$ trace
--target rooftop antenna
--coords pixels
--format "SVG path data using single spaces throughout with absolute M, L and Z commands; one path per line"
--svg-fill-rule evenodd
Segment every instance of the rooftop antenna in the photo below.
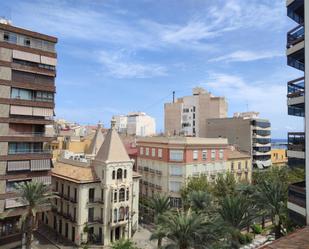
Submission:
M 175 91 L 173 91 L 173 103 L 175 103 Z
M 246 101 L 246 104 L 247 112 L 249 112 L 249 108 L 248 101 Z

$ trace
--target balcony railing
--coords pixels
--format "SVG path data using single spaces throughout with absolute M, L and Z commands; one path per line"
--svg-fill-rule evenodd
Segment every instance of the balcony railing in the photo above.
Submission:
M 98 223 L 103 224 L 103 218 L 101 217 L 92 217 L 94 218 L 90 217 L 88 219 L 88 223 Z
M 253 126 L 256 126 L 262 128 L 270 128 L 271 126 L 270 122 L 263 121 L 253 120 L 252 123 Z
M 288 186 L 288 201 L 299 206 L 306 208 L 306 190 L 305 183 L 304 181 L 302 182 L 294 183 Z
M 271 131 L 269 130 L 253 130 L 253 135 L 256 136 L 254 135 L 263 136 L 267 136 L 271 135 Z
M 305 92 L 304 77 L 302 77 L 295 80 L 291 81 L 288 82 L 288 88 L 287 86 L 288 91 L 287 96 L 289 98 L 299 97 L 304 96 Z
M 305 133 L 303 132 L 290 132 L 292 133 L 288 133 L 288 150 L 297 151 L 305 151 Z
M 21 132 L 15 131 L 11 131 L 7 134 L 10 136 L 23 137 L 52 137 L 55 135 L 48 134 L 44 132 Z
M 269 138 L 254 138 L 253 141 L 253 143 L 262 144 L 264 145 L 267 144 L 271 143 L 271 139 Z
M 104 202 L 105 201 L 101 198 L 91 198 L 88 200 L 88 204 L 98 204 L 96 203 L 103 204 Z
M 24 98 L 20 96 L 12 96 L 11 99 L 25 100 L 29 101 L 40 102 L 48 102 L 53 103 L 54 101 L 54 99 L 52 98 L 42 98 L 36 97 Z
M 11 155 L 28 154 L 51 154 L 52 151 L 50 150 L 41 149 L 37 149 L 21 150 L 17 150 L 9 149 L 8 154 Z
M 304 26 L 305 25 L 301 24 L 291 30 L 287 33 L 287 48 L 291 48 L 292 47 L 296 44 L 304 40 Z
M 288 56 L 287 59 L 287 63 L 288 65 L 302 71 L 306 70 L 305 69 L 305 64 L 299 59 L 297 59 L 291 56 Z

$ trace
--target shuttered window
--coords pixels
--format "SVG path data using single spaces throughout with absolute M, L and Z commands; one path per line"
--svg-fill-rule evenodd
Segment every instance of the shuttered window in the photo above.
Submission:
M 51 161 L 48 159 L 44 160 L 31 160 L 31 171 L 35 171 L 48 170 L 51 168 Z
M 8 161 L 7 166 L 7 171 L 16 171 L 29 170 L 30 168 L 30 162 L 28 161 Z

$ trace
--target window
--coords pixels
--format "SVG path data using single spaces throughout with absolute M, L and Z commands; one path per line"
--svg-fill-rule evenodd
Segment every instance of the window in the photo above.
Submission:
M 161 158 L 162 158 L 162 149 L 158 149 L 158 157 Z
M 231 171 L 234 171 L 234 162 L 232 162 L 231 165 Z
M 183 151 L 181 150 L 170 150 L 170 160 L 175 161 L 182 161 L 183 159 Z
M 122 169 L 119 168 L 117 171 L 117 179 L 122 179 Z
M 118 202 L 117 201 L 117 190 L 114 190 L 114 203 Z
M 5 32 L 3 38 L 4 41 L 8 41 L 7 42 L 16 44 L 17 42 L 17 35 L 13 33 Z
M 182 206 L 181 198 L 171 197 L 170 198 L 170 203 L 171 207 L 179 208 L 183 207 Z
M 74 200 L 76 203 L 77 199 L 77 188 L 74 188 Z
M 32 92 L 31 90 L 27 90 L 15 88 L 12 88 L 11 93 L 11 98 L 14 99 L 15 99 L 32 100 Z
M 67 196 L 70 197 L 70 186 L 68 186 L 67 189 Z
M 127 178 L 127 170 L 125 168 L 124 173 L 124 178 Z
M 117 222 L 118 219 L 117 214 L 117 209 L 115 207 L 114 212 L 114 223 Z
M 89 208 L 88 211 L 88 221 L 93 221 L 94 219 L 94 208 Z
M 56 192 L 58 192 L 58 185 L 59 185 L 57 180 L 56 183 Z
M 104 170 L 102 170 L 102 179 L 104 179 Z
M 173 165 L 175 166 L 170 166 L 170 176 L 182 176 L 183 174 L 183 166 Z
M 126 207 L 126 218 L 128 221 L 129 217 L 129 207 Z
M 140 147 L 140 155 L 143 155 L 144 153 L 144 148 L 142 147 Z
M 30 43 L 30 38 L 24 38 L 24 46 L 26 46 L 30 47 L 31 41 Z
M 119 210 L 119 219 L 117 220 L 121 221 L 124 221 L 125 217 L 125 208 L 124 207 L 120 207 Z
M 193 153 L 193 160 L 198 160 L 198 150 L 194 150 Z
M 122 188 L 119 190 L 119 202 L 121 202 L 125 201 L 125 190 L 126 189 Z
M 149 148 L 146 148 L 146 154 L 145 152 L 146 156 L 149 156 Z
M 238 162 L 238 170 L 241 170 L 241 162 Z
M 95 193 L 95 189 L 94 188 L 90 188 L 89 191 L 88 195 L 89 199 L 89 202 L 93 202 L 94 200 Z
M 104 201 L 104 191 L 105 190 L 101 189 L 101 201 Z
M 61 184 L 61 194 L 65 193 L 64 192 L 64 184 Z
M 127 188 L 126 193 L 126 199 L 128 202 L 129 198 L 129 188 Z
M 245 168 L 248 169 L 248 161 L 246 161 L 245 164 Z
M 181 182 L 171 181 L 170 180 L 169 187 L 170 192 L 179 192 L 181 188 L 182 184 Z
M 225 150 L 221 149 L 219 151 L 219 159 L 223 160 L 222 159 L 224 158 L 224 151 Z
M 113 170 L 112 175 L 112 179 L 115 179 L 115 170 Z
M 152 157 L 155 157 L 156 155 L 156 149 L 154 148 L 152 148 L 151 152 L 152 150 Z
M 211 150 L 211 159 L 214 160 L 215 160 L 216 156 L 216 150 L 212 149 L 214 150 Z
M 207 150 L 203 150 L 202 153 L 202 160 L 207 160 Z

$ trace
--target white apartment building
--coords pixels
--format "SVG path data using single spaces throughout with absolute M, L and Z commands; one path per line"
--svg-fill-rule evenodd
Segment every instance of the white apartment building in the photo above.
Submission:
M 205 137 L 206 119 L 211 118 L 225 118 L 227 115 L 227 110 L 228 108 L 227 103 L 224 97 L 216 97 L 202 88 L 198 87 L 193 89 L 193 96 L 186 96 L 179 98 L 173 103 L 167 103 L 164 105 L 165 117 L 165 134 L 170 135 L 176 135 L 183 134 L 189 136 Z
M 139 180 L 140 176 L 133 172 L 133 162 L 129 157 L 121 140 L 115 128 L 115 122 L 112 120 L 112 126 L 107 135 L 93 162 L 88 162 L 84 163 L 72 160 L 61 159 L 56 164 L 52 172 L 52 183 L 54 191 L 58 192 L 59 198 L 54 199 L 54 207 L 52 211 L 46 213 L 42 218 L 44 223 L 59 233 L 63 237 L 71 241 L 77 245 L 87 244 L 89 247 L 102 248 L 108 247 L 111 243 L 117 240 L 131 238 L 138 227 Z
M 127 135 L 146 136 L 150 136 L 156 134 L 156 128 L 155 119 L 143 112 L 132 112 L 125 115 L 120 115 L 112 117 L 116 120 L 116 129 L 121 133 L 126 133 Z

